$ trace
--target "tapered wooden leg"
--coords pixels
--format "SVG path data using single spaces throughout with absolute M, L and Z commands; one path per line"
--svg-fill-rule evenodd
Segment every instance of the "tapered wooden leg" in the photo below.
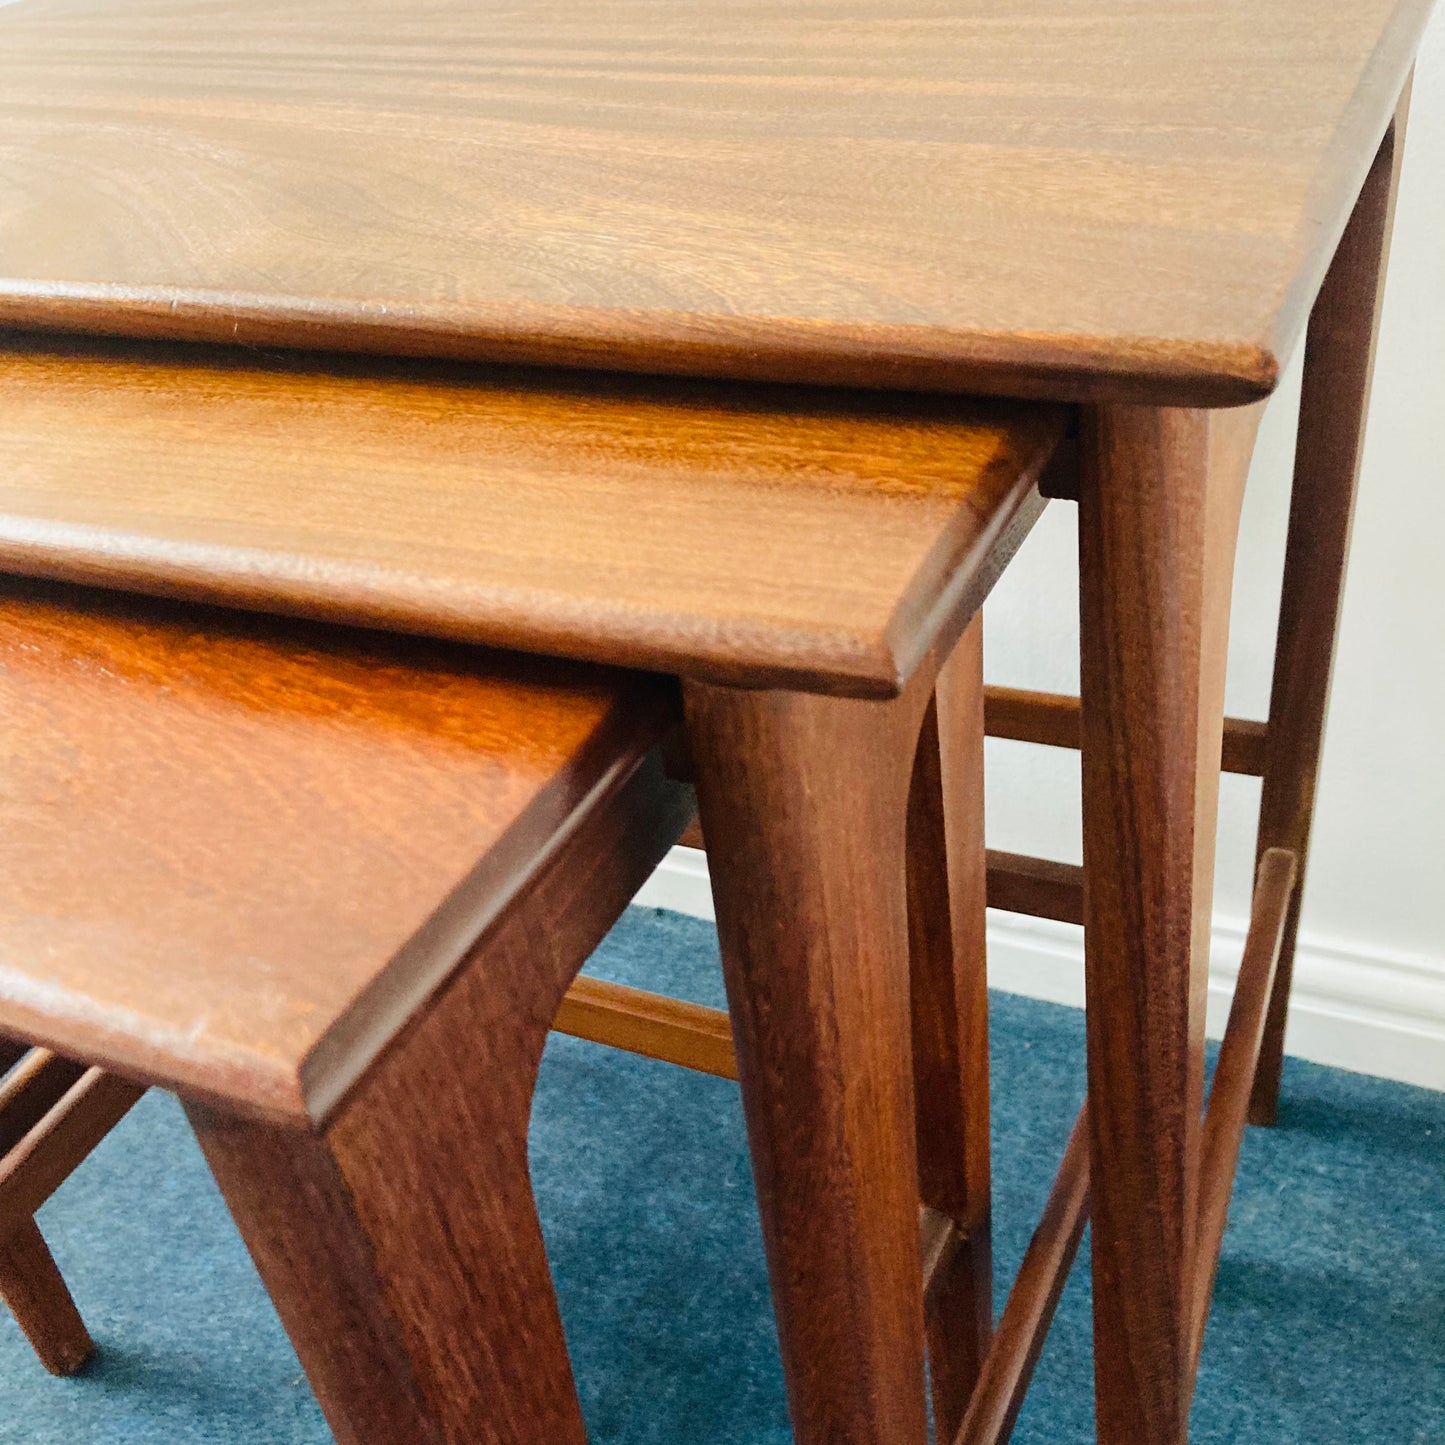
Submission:
M 916 1151 L 911 1061 L 905 826 L 915 744 L 932 685 L 922 676 L 895 702 L 871 702 L 688 685 L 685 697 L 757 1187 L 795 1437 L 800 1445 L 922 1445 L 926 1437 Z
M 40 1230 L 33 1221 L 23 1221 L 0 1240 L 0 1298 L 8 1306 L 45 1369 L 57 1377 L 76 1373 L 92 1355 L 95 1347 Z
M 689 790 L 663 781 L 661 761 L 653 758 L 604 803 L 517 895 L 438 998 L 390 1045 L 333 1113 L 314 1127 L 227 1117 L 195 1103 L 187 1108 L 209 1163 L 341 1445 L 583 1445 L 585 1435 L 530 1184 L 526 1136 L 537 1071 L 548 1031 L 569 983 L 692 814 Z
M 986 852 L 984 842 L 982 620 L 976 617 L 939 675 L 917 748 L 909 813 L 908 872 L 915 1086 L 921 1200 L 953 1221 L 956 1237 L 946 1265 L 930 1289 L 927 1331 L 936 1439 L 952 1442 L 966 1412 L 993 1334 L 988 1023 L 986 956 Z
M 433 1015 L 323 1132 L 222 1117 L 194 1105 L 189 1110 L 204 1152 L 295 1345 L 338 1441 L 345 1445 L 471 1445 L 529 1445 L 542 1440 L 582 1445 L 585 1436 L 530 1185 L 525 1144 L 534 1068 L 526 1054 L 501 1056 L 493 1046 L 502 1030 L 513 1039 L 526 1026 L 488 1016 L 486 1009 L 450 1009 L 445 1031 Z
M 1300 879 L 1290 910 L 1250 1107 L 1251 1122 L 1270 1125 L 1276 1116 L 1295 947 L 1366 416 L 1403 129 L 1403 113 L 1385 136 L 1312 312 L 1306 340 L 1299 427 L 1264 768 L 1258 846 L 1260 857 L 1273 846 L 1288 849 L 1299 859 Z
M 1191 1288 L 1197 1201 L 1204 1017 L 1229 594 L 1239 505 L 1259 411 L 1211 413 L 1110 406 L 1086 415 L 1079 519 L 1086 959 L 1098 1439 L 1102 1445 L 1181 1445 L 1187 1435 Z

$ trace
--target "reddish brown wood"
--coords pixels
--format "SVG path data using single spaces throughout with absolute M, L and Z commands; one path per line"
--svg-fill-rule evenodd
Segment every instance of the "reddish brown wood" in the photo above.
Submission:
M 971 616 L 1045 504 L 1033 485 L 1068 422 L 1064 408 L 963 400 L 308 356 L 259 357 L 251 351 L 75 342 L 0 335 L 0 569 L 75 581 L 760 686 L 891 697 L 954 616 Z
M 30 1218 L 127 1113 L 144 1092 L 144 1088 L 94 1067 L 88 1069 L 14 1147 L 0 1157 L 0 1234 L 17 1223 Z
M 737 1079 L 730 1023 L 726 1012 L 591 977 L 579 977 L 568 990 L 552 1026 L 557 1031 L 716 1076 Z
M 323 1129 L 226 1117 L 198 1105 L 190 1109 L 201 1143 L 341 1445 L 534 1445 L 585 1441 L 528 1176 L 526 1134 L 537 1065 L 553 1016 L 575 974 L 679 830 L 692 802 L 652 758 L 594 804 L 585 820 L 469 951 L 451 983 L 374 1064 Z
M 1028 856 L 988 850 L 987 895 L 988 907 L 1080 925 L 1084 922 L 1083 870 L 1079 866 Z
M 6 1073 L 25 1056 L 29 1049 L 28 1045 L 20 1041 L 0 1036 L 0 1077 Z
M 993 1332 L 984 796 L 982 619 L 976 617 L 937 676 L 934 699 L 925 716 L 914 763 L 907 838 L 914 1084 L 917 1114 L 919 1179 L 922 1204 L 952 1220 L 954 1238 L 945 1265 L 932 1273 L 929 1286 L 928 1341 L 935 1433 L 946 1440 L 957 1430 L 974 1390 Z
M 1146 7 L 1117 0 L 996 0 L 919 9 L 896 0 L 826 0 L 761 14 L 752 0 L 716 0 L 680 14 L 673 0 L 414 6 L 399 29 L 394 0 L 298 0 L 253 12 L 214 0 L 30 0 L 0 7 L 1 322 L 129 329 L 250 343 L 421 350 L 639 370 L 1197 405 L 1237 402 L 1267 392 L 1288 355 L 1429 13 L 1429 0 L 1301 0 L 1265 9 L 1254 0 Z
M 932 690 L 924 673 L 894 702 L 878 703 L 686 685 L 685 696 L 703 826 L 707 834 L 737 1054 L 794 1431 L 800 1445 L 922 1445 L 926 1437 L 914 1105 L 911 1072 L 907 886 L 904 866 L 907 808 L 918 733 Z
M 0 1299 L 8 1306 L 45 1369 L 55 1376 L 69 1376 L 82 1368 L 94 1352 L 94 1345 L 44 1239 L 33 1220 L 27 1219 L 0 1233 Z
M 85 1073 L 84 1065 L 41 1048 L 24 1051 L 17 1065 L 0 1083 L 0 1158 L 16 1146 Z
M 919 1241 L 925 1311 L 931 1313 L 935 1305 L 937 1288 L 947 1283 L 953 1257 L 964 1241 L 953 1221 L 947 1215 L 925 1206 L 919 1209 Z
M 1075 1123 L 1046 1206 L 1015 1278 L 977 1389 L 959 1430 L 947 1438 L 955 1445 L 1001 1445 L 1008 1440 L 1019 1413 L 1088 1219 L 1089 1181 L 1089 1139 L 1086 1107 Z
M 1077 750 L 1080 746 L 1079 699 L 1073 696 L 993 686 L 986 690 L 986 728 L 989 736 Z M 1225 718 L 1222 769 L 1231 773 L 1259 776 L 1263 773 L 1267 724 L 1248 719 Z
M 0 1082 L 0 1293 L 47 1370 L 56 1375 L 74 1374 L 90 1356 L 94 1346 L 33 1217 L 38 1208 L 86 1157 L 141 1094 L 141 1088 L 40 1049 L 31 1049 Z
M 1082 925 L 1083 920 L 1083 875 L 1080 867 L 1051 860 L 993 850 L 986 850 L 987 907 Z M 681 845 L 701 849 L 706 847 L 700 824 L 695 819 L 678 839 Z
M 1190 1334 L 1203 1060 L 1203 1029 L 1229 596 L 1239 507 L 1259 409 L 1211 413 L 1107 407 L 1085 417 L 1080 537 L 1086 987 L 1088 1024 L 1097 1418 L 1100 1445 L 1181 1445 L 1187 1434 Z
M 10 578 L 0 580 L 0 728 L 30 742 L 7 759 L 0 846 L 0 1026 L 132 1074 L 273 1115 L 322 1117 L 456 965 L 462 951 L 604 780 L 636 763 L 677 714 L 669 686 L 596 670 L 240 614 L 223 614 Z
M 1364 432 L 1408 96 L 1377 154 L 1311 314 L 1306 340 L 1298 438 L 1276 648 L 1258 838 L 1259 856 L 1272 847 L 1287 848 L 1299 858 L 1300 879 L 1290 910 L 1251 1107 L 1252 1121 L 1270 1125 L 1276 1117 L 1293 963 Z
M 1260 861 L 1250 923 L 1228 1021 L 1213 1078 L 1203 1130 L 1197 1255 L 1191 1323 L 1195 1367 L 1202 1347 L 1242 1141 L 1287 922 L 1297 882 L 1297 858 L 1284 849 L 1268 849 Z

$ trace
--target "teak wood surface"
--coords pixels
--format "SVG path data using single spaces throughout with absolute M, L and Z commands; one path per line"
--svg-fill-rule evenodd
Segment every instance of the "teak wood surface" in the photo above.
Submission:
M 625 0 L 600 8 L 549 0 L 518 7 L 455 1 L 401 11 L 388 0 L 19 0 L 0 9 L 0 323 L 902 388 L 1201 405 L 1240 402 L 1269 392 L 1291 350 L 1412 59 L 1430 0 L 1185 0 L 1143 7 L 1114 0 L 827 0 L 761 9 L 749 0 Z
M 780 17 L 735 0 L 694 8 L 627 0 L 597 17 L 554 3 L 508 13 L 445 4 L 413 18 L 399 46 L 393 7 L 322 0 L 244 13 L 218 0 L 18 0 L 0 19 L 0 321 L 21 327 L 928 391 L 985 391 L 1084 403 L 1079 450 L 1086 958 L 1098 1439 L 1105 1445 L 1182 1445 L 1198 1340 L 1200 1215 L 1219 1216 L 1201 1193 L 1202 1024 L 1230 567 L 1254 409 L 1213 412 L 1266 395 L 1299 337 L 1367 172 L 1372 178 L 1342 256 L 1367 263 L 1378 172 L 1369 172 L 1430 6 L 1424 0 L 1190 1 L 1154 10 L 1063 0 L 907 12 L 821 0 Z M 692 675 L 684 688 L 794 1428 L 802 1445 L 922 1445 L 924 1318 L 916 1181 L 933 1122 L 918 1104 L 908 1047 L 916 998 L 904 843 L 937 666 L 992 577 L 961 549 L 896 649 L 846 621 L 841 655 L 813 616 L 794 646 L 739 664 L 732 634 L 653 620 L 598 656 Z M 343 1438 L 451 1439 L 476 1394 L 496 1389 L 499 1439 L 579 1436 L 568 1394 L 504 1395 L 516 1355 L 458 1360 L 417 1324 L 420 1298 L 439 1283 L 452 1336 L 473 1331 L 520 1280 L 527 1319 L 508 1346 L 554 1364 L 561 1355 L 518 1143 L 516 1100 L 480 1091 L 477 1052 L 456 1046 L 469 1021 L 494 1019 L 530 957 L 524 937 L 504 970 L 458 973 L 422 1028 L 402 1034 L 328 1117 L 329 1132 L 194 1112 L 210 1157 Z M 168 527 L 193 479 L 194 453 L 129 518 L 143 562 L 129 570 L 117 533 L 69 532 L 40 571 L 334 615 L 334 593 L 295 602 L 271 573 L 249 596 L 237 551 L 192 552 L 183 578 L 160 577 Z M 1306 388 L 1347 387 L 1338 433 L 1305 440 L 1331 457 L 1330 497 L 1347 496 L 1369 336 L 1363 285 L 1328 286 Z M 197 380 L 122 388 L 93 457 L 124 453 L 157 475 L 155 419 Z M 425 1159 L 470 1160 L 482 1108 L 504 1189 L 485 1195 L 472 1172 L 424 1176 L 435 1206 L 422 1229 L 408 1219 Z M 564 652 L 611 625 L 590 591 L 577 615 L 558 605 L 541 629 Z M 481 1207 L 505 1248 L 432 1264 L 438 1244 Z M 1297 842 L 1319 739 L 1313 715 L 1289 751 Z M 325 423 L 294 410 L 281 423 L 294 443 L 275 472 L 303 475 Z M 1297 576 L 1338 581 L 1342 535 L 1299 542 Z M 175 362 L 252 377 L 316 374 L 306 361 Z M 365 621 L 418 629 L 449 611 L 431 594 Z M 1081 1194 L 1066 1188 L 1045 1251 L 1057 1261 L 1071 1245 Z M 1017 1337 L 1032 1345 L 1050 1302 L 1042 1272 L 1020 1307 Z M 88 364 L 53 421 L 108 402 Z M 570 419 L 589 389 L 613 403 L 623 383 L 555 384 Z M 1289 669 L 1297 681 L 1328 658 L 1323 626 Z M 65 532 L 25 512 L 18 552 Z M 766 569 L 779 539 L 750 534 L 748 566 Z M 390 1382 L 384 1425 L 367 1413 L 370 1382 Z M 506 1056 L 513 1066 L 539 1048 L 536 1018 Z M 567 886 L 554 868 L 529 879 L 527 899 Z M 21 365 L 66 348 L 11 339 Z M 435 1109 L 426 1077 L 451 1080 L 453 1111 Z M 829 559 L 828 576 L 847 577 L 861 553 L 848 546 Z M 908 561 L 872 597 L 909 595 Z M 257 1185 L 268 1170 L 298 1186 L 282 1197 Z M 282 1109 L 306 1122 L 288 1067 Z M 201 445 L 194 416 L 164 442 Z M 44 456 L 43 423 L 16 450 Z M 305 511 L 305 488 L 267 503 Z M 784 402 L 806 416 L 837 397 Z M 489 640 L 543 648 L 520 629 Z M 1006 558 L 1011 531 L 982 548 Z M 1072 907 L 1073 874 L 1052 887 Z
M 1066 427 L 1066 409 L 969 400 L 459 367 L 251 357 L 243 352 L 119 343 L 104 346 L 13 336 L 0 343 L 0 568 L 649 668 L 726 682 L 879 695 L 895 693 L 951 618 L 970 616 L 1045 504 L 1034 485 Z
M 596 793 L 636 766 L 677 714 L 670 688 L 647 678 L 278 619 L 188 609 L 162 602 L 12 578 L 0 582 L 0 731 L 8 740 L 0 847 L 0 1027 L 94 1062 L 272 1116 L 322 1117 L 460 962 L 465 952 Z

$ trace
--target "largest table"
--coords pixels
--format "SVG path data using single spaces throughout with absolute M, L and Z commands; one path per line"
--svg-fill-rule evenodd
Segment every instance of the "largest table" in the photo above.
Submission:
M 437 4 L 415 14 L 377 0 L 240 6 L 223 0 L 19 0 L 0 11 L 0 322 L 24 328 L 949 393 L 980 392 L 1078 405 L 1086 933 L 1099 1439 L 1116 1445 L 1172 1445 L 1185 1438 L 1195 1347 L 1203 1001 L 1229 590 L 1238 507 L 1259 408 L 1310 323 L 1302 422 L 1260 841 L 1304 852 L 1398 149 L 1391 124 L 1429 7 L 1425 0 L 1216 0 L 1145 7 L 1077 0 L 972 4 L 826 0 L 778 9 L 737 1 L 624 0 L 601 7 Z M 691 715 L 706 819 L 749 844 L 713 859 L 724 944 L 765 978 L 769 950 L 786 949 L 792 971 L 766 985 L 856 1019 L 857 1004 L 835 998 L 829 951 L 856 955 L 853 985 L 901 955 L 897 859 L 834 843 L 892 809 L 914 745 L 924 644 L 848 666 L 804 639 L 786 661 L 731 656 L 724 678 L 691 635 L 660 617 L 619 646 L 614 619 L 569 613 L 566 627 L 481 604 L 468 626 L 479 640 L 643 663 L 693 677 Z M 897 1225 L 867 1189 L 823 1172 L 763 1190 L 795 1427 L 805 1443 L 922 1441 L 915 1298 L 897 1268 Z M 832 1069 L 858 1070 L 861 1100 L 907 1091 L 883 1028 L 845 1038 L 741 1036 L 755 1145 Z M 47 542 L 43 505 L 6 530 L 6 565 L 145 587 L 155 580 L 113 548 L 83 564 Z M 799 850 L 817 849 L 818 898 L 874 897 L 887 905 L 846 919 L 777 905 L 769 878 L 790 875 Z M 875 1121 L 849 1113 L 838 1145 L 857 1170 L 873 1159 Z M 1271 1111 L 1286 988 L 1278 987 L 1256 1112 Z M 300 606 L 277 577 L 274 606 Z M 822 1330 L 832 1369 L 813 1370 Z M 833 1242 L 796 1254 L 809 1230 Z M 245 600 L 266 606 L 265 575 Z

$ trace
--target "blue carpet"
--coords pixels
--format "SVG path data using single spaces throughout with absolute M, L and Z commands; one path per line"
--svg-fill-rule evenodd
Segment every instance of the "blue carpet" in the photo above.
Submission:
M 1291 1062 L 1280 1128 L 1248 1137 L 1194 1413 L 1197 1445 L 1442 1445 L 1445 1435 L 1445 1102 L 1436 1094 Z M 533 1148 L 537 1187 L 592 1437 L 601 1445 L 786 1445 L 789 1439 L 738 1103 L 733 1085 L 560 1038 L 550 1046 L 536 1108 Z M 178 1110 L 170 1098 L 153 1093 L 45 1209 L 41 1220 L 102 1351 L 82 1377 L 58 1382 L 42 1374 L 9 1317 L 0 1310 L 0 1441 L 7 1445 L 183 1445 L 322 1445 L 331 1438 Z M 1074 1011 L 999 995 L 994 1001 L 997 1220 L 1001 1278 L 1022 1253 L 1081 1095 L 1082 1017 Z M 592 970 L 615 979 L 719 1003 L 716 947 L 711 927 L 676 915 L 632 909 L 598 953 Z M 1022 1445 L 1062 1445 L 1091 1439 L 1088 1281 L 1075 1270 L 1015 1440 Z

